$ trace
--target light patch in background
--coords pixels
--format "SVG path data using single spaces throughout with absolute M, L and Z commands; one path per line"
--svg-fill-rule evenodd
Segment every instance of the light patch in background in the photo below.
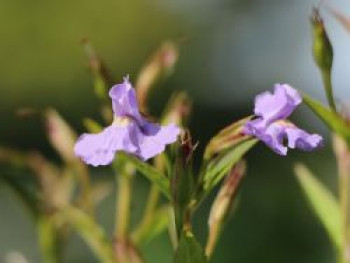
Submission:
M 312 43 L 311 26 L 309 20 L 313 7 L 319 4 L 319 1 L 256 1 L 252 4 L 242 4 L 238 1 L 216 1 L 218 2 L 204 1 L 200 4 L 196 1 L 157 1 L 159 5 L 201 26 L 200 31 L 188 37 L 193 46 L 199 46 L 199 41 L 206 41 L 204 51 L 200 49 L 204 56 L 209 56 L 202 68 L 194 66 L 192 74 L 196 76 L 204 75 L 207 79 L 206 85 L 199 81 L 191 80 L 191 88 L 202 103 L 216 107 L 228 107 L 234 103 L 243 104 L 256 93 L 268 89 L 275 83 L 282 83 L 286 82 L 320 99 L 325 100 L 323 92 L 321 76 L 313 60 L 311 47 Z M 322 14 L 334 47 L 335 58 L 333 72 L 333 80 L 336 98 L 350 98 L 350 35 L 331 15 L 324 4 Z M 329 1 L 329 4 L 350 15 L 350 1 L 345 0 L 341 1 Z M 215 92 L 215 96 L 208 96 L 208 94 Z

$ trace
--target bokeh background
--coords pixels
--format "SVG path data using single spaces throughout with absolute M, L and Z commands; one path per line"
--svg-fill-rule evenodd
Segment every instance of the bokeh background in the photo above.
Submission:
M 80 41 L 84 37 L 88 37 L 111 70 L 116 82 L 129 73 L 132 81 L 151 52 L 155 50 L 164 39 L 181 40 L 179 61 L 173 75 L 161 83 L 161 87 L 151 96 L 152 112 L 157 116 L 173 90 L 182 89 L 188 92 L 193 100 L 194 109 L 190 125 L 194 138 L 200 141 L 199 153 L 211 136 L 222 127 L 241 117 L 251 114 L 254 94 L 270 88 L 273 83 L 285 82 L 324 101 L 320 75 L 313 62 L 311 51 L 311 33 L 309 19 L 312 8 L 319 1 L 293 0 L 104 0 L 98 1 L 88 0 L 62 1 L 44 0 L 0 0 L 0 144 L 21 149 L 40 149 L 53 159 L 57 159 L 47 141 L 41 123 L 36 119 L 20 119 L 13 113 L 20 107 L 31 107 L 40 110 L 53 105 L 80 133 L 82 129 L 81 118 L 88 116 L 98 119 L 98 102 L 93 92 L 91 76 L 88 72 Z M 323 229 L 309 207 L 293 174 L 293 164 L 299 161 L 305 162 L 331 189 L 336 190 L 335 161 L 332 154 L 328 131 L 304 106 L 293 115 L 294 120 L 308 130 L 321 133 L 326 139 L 326 147 L 312 154 L 291 151 L 288 158 L 279 157 L 261 144 L 248 155 L 248 171 L 234 215 L 226 227 L 214 256 L 213 262 L 222 263 L 242 262 L 279 263 L 334 262 L 335 255 Z M 7 189 L 0 185 L 0 262 L 5 262 L 6 254 L 11 251 L 21 251 L 32 263 L 40 262 L 34 223 Z M 334 78 L 335 95 L 339 102 L 346 105 L 350 96 L 350 36 L 325 9 L 323 13 L 335 51 Z M 171 247 L 165 235 L 150 244 L 145 250 L 147 262 L 171 263 Z M 84 243 L 77 236 L 69 242 L 66 262 L 96 262 Z M 108 230 L 112 231 L 114 196 L 112 193 L 102 204 L 99 211 L 99 219 Z M 210 203 L 209 199 L 196 218 L 196 232 L 202 242 L 206 234 L 206 216 Z M 132 204 L 136 215 L 142 206 L 141 200 L 146 191 L 147 182 L 140 178 L 136 184 L 137 190 Z M 325 1 L 344 12 L 350 14 L 350 1 L 346 0 Z M 95 169 L 96 174 L 113 183 L 114 178 L 104 175 L 109 171 Z

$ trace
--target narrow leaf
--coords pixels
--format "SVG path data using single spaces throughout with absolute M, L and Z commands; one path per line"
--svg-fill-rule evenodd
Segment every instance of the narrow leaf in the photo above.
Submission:
M 115 263 L 115 260 L 113 251 L 112 242 L 109 240 L 104 231 L 93 219 L 92 217 L 78 209 L 73 207 L 67 207 L 61 210 L 61 214 L 66 221 L 70 223 L 73 227 L 85 241 L 89 246 L 101 263 Z
M 304 94 L 303 99 L 306 104 L 332 131 L 341 136 L 349 143 L 350 141 L 350 127 L 339 115 L 332 111 L 321 103 Z
M 139 172 L 143 175 L 160 190 L 164 195 L 166 198 L 170 199 L 169 181 L 167 177 L 156 169 L 147 163 L 142 161 L 136 157 L 130 155 L 126 155 L 122 153 L 119 154 L 126 158 L 126 160 L 131 162 Z
M 191 232 L 187 231 L 182 233 L 178 248 L 175 255 L 174 262 L 175 263 L 204 263 L 208 262 L 206 257 L 203 249 L 194 236 Z
M 218 184 L 234 165 L 259 141 L 253 138 L 245 139 L 241 141 L 227 150 L 221 153 L 216 157 L 210 161 L 207 165 L 205 169 L 204 180 L 204 188 L 205 192 L 209 192 L 214 186 Z
M 134 244 L 139 245 L 144 245 L 148 243 L 153 239 L 156 237 L 165 230 L 167 229 L 169 221 L 169 215 L 168 217 L 169 210 L 169 206 L 165 206 L 158 209 L 144 221 L 142 225 L 141 225 L 133 232 L 131 236 Z
M 305 194 L 314 211 L 324 226 L 327 231 L 329 236 L 334 243 L 337 248 L 341 248 L 341 221 L 339 204 L 333 194 L 302 164 L 297 164 L 295 167 L 295 172 Z

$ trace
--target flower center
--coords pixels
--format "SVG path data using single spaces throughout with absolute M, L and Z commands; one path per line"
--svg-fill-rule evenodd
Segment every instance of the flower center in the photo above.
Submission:
M 132 121 L 132 119 L 126 116 L 121 117 L 119 116 L 114 116 L 114 121 L 113 119 L 112 125 L 120 126 L 124 127 L 129 125 Z
M 291 122 L 288 120 L 279 120 L 274 122 L 282 125 L 285 127 L 287 127 L 292 128 L 296 126 Z

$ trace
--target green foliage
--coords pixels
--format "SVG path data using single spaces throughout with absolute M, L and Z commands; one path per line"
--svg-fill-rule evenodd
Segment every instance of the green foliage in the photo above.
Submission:
M 146 221 L 144 221 L 142 225 L 134 232 L 132 234 L 131 238 L 136 245 L 144 245 L 148 243 L 156 237 L 161 233 L 168 227 L 169 221 L 169 213 L 170 207 L 166 205 L 166 206 L 161 207 L 154 211 L 152 215 L 148 217 Z
M 139 158 L 121 153 L 119 155 L 124 157 L 135 166 L 136 169 L 143 175 L 160 190 L 166 198 L 170 199 L 170 189 L 169 182 L 168 178 L 164 177 L 166 176 L 160 172 L 155 168 L 149 164 L 140 160 Z
M 234 145 L 224 151 L 220 153 L 215 157 L 213 158 L 206 164 L 204 172 L 204 191 L 207 192 L 211 191 L 227 174 L 234 165 L 254 146 L 255 146 L 258 140 L 254 138 L 248 138 L 244 136 L 241 140 L 237 140 Z
M 69 222 L 72 226 L 79 234 L 85 241 L 89 246 L 101 263 L 115 263 L 115 260 L 111 242 L 104 231 L 94 220 L 91 216 L 76 208 L 72 207 L 66 207 L 61 209 L 60 215 L 65 221 Z
M 221 130 L 210 140 L 205 149 L 204 156 L 204 162 L 201 168 L 201 175 L 203 179 L 203 189 L 200 190 L 204 192 L 204 194 L 209 192 L 225 177 L 232 168 L 258 141 L 258 140 L 242 133 L 242 129 L 246 122 L 250 120 L 252 116 L 247 117 L 233 123 Z M 203 193 L 199 193 L 200 196 Z
M 175 263 L 204 263 L 208 262 L 203 249 L 196 239 L 194 235 L 189 231 L 184 231 L 181 236 L 179 244 L 175 255 L 174 262 Z
M 329 128 L 334 132 L 342 137 L 346 140 L 349 145 L 350 142 L 350 127 L 348 123 L 340 116 L 336 113 L 332 111 L 318 101 L 313 99 L 307 95 L 303 94 L 303 99 L 306 104 Z
M 338 202 L 332 193 L 302 164 L 297 164 L 295 167 L 295 172 L 297 176 L 299 182 L 315 213 L 322 223 L 327 231 L 331 239 L 334 243 L 337 248 L 340 248 L 342 243 L 341 238 L 341 223 L 340 208 Z
M 194 174 L 192 168 L 192 156 L 195 146 L 193 145 L 190 137 L 187 137 L 187 139 L 185 138 L 178 149 L 177 155 L 175 159 L 175 166 L 174 164 L 171 180 L 171 184 L 172 202 L 174 210 L 176 227 L 178 237 L 179 237 L 184 227 L 188 227 L 190 225 L 191 215 L 192 211 L 190 205 L 193 197 L 195 182 Z
M 336 112 L 336 106 L 334 101 L 332 84 L 331 81 L 331 73 L 333 62 L 333 49 L 327 33 L 322 19 L 319 13 L 319 9 L 314 9 L 313 15 L 311 20 L 312 24 L 313 34 L 313 51 L 314 59 L 321 72 L 324 84 L 324 87 L 329 106 Z
M 43 262 L 48 263 L 56 263 L 60 262 L 60 246 L 61 246 L 55 223 L 53 220 L 53 218 L 47 215 L 41 215 L 38 220 L 37 224 L 38 228 L 39 241 Z

